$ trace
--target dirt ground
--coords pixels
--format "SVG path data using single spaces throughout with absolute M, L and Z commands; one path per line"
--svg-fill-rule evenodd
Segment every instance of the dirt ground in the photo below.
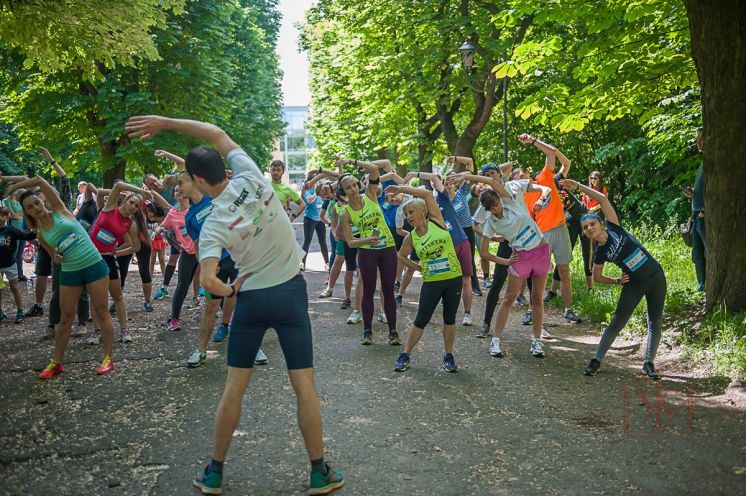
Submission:
M 441 369 L 442 340 L 438 313 L 413 354 L 412 368 L 401 375 L 391 370 L 400 348 L 386 345 L 384 324 L 374 324 L 374 346 L 360 346 L 361 325 L 346 325 L 347 310 L 340 310 L 341 279 L 332 299 L 317 299 L 326 279 L 319 253 L 312 253 L 307 271 L 318 384 L 328 459 L 345 474 L 348 483 L 337 494 L 357 495 L 648 494 L 746 494 L 746 400 L 741 389 L 731 386 L 728 378 L 682 369 L 669 340 L 663 339 L 659 364 L 664 380 L 654 383 L 641 376 L 640 340 L 617 341 L 596 378 L 581 374 L 598 340 L 599 325 L 566 325 L 554 309 L 548 310 L 547 327 L 558 339 L 545 343 L 546 359 L 534 359 L 529 353 L 529 328 L 519 324 L 523 308 L 515 307 L 504 339 L 505 359 L 491 358 L 487 352 L 488 341 L 473 337 L 477 327 L 458 327 L 455 355 L 460 371 L 449 375 Z M 85 345 L 86 328 L 77 328 L 66 355 L 65 373 L 46 383 L 35 378 L 51 357 L 52 341 L 44 340 L 46 319 L 30 317 L 23 325 L 0 324 L 0 479 L 0 494 L 171 495 L 196 494 L 190 480 L 210 456 L 214 412 L 224 385 L 226 343 L 211 343 L 206 366 L 190 370 L 183 364 L 197 341 L 200 310 L 184 310 L 185 332 L 169 332 L 164 324 L 170 310 L 170 298 L 156 303 L 156 312 L 144 314 L 137 270 L 132 267 L 126 290 L 135 342 L 115 345 L 115 371 L 105 378 L 94 374 L 101 349 Z M 276 335 L 269 331 L 263 345 L 270 364 L 256 368 L 225 468 L 224 495 L 286 495 L 305 492 L 309 466 L 295 418 L 295 404 Z M 420 283 L 416 278 L 397 317 L 402 335 L 414 317 Z M 473 312 L 477 324 L 483 315 L 485 297 L 476 297 Z M 33 294 L 24 293 L 28 305 Z

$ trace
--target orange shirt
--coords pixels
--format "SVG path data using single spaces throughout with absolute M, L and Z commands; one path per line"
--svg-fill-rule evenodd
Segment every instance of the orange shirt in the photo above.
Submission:
M 549 203 L 534 216 L 533 211 L 534 205 L 541 195 L 541 192 L 524 193 L 524 200 L 531 215 L 535 217 L 535 220 L 542 233 L 546 232 L 559 226 L 565 224 L 565 218 L 562 200 L 555 184 L 554 177 L 555 173 L 546 166 L 536 178 L 535 182 L 543 186 L 549 187 L 551 191 Z
M 582 202 L 589 210 L 599 205 L 599 203 L 586 195 L 587 194 L 583 194 Z M 606 188 L 605 185 L 602 189 L 602 193 L 606 196 L 608 197 L 608 193 Z

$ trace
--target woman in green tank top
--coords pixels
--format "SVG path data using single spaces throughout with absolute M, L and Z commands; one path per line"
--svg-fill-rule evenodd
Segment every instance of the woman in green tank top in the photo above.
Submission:
M 414 229 L 406 236 L 398 255 L 400 263 L 422 273 L 423 281 L 420 292 L 419 305 L 416 317 L 411 327 L 403 350 L 393 369 L 398 372 L 404 372 L 410 365 L 410 353 L 422 336 L 423 330 L 430 320 L 440 300 L 443 300 L 443 335 L 444 343 L 443 368 L 448 372 L 454 372 L 458 370 L 453 354 L 456 331 L 456 315 L 461 297 L 462 285 L 462 271 L 452 240 L 437 202 L 430 191 L 418 188 L 391 186 L 386 189 L 386 193 L 405 193 L 416 197 L 403 204 L 404 216 Z M 419 265 L 408 258 L 413 248 L 420 260 Z
M 92 307 L 99 320 L 105 357 L 96 372 L 107 374 L 113 370 L 112 352 L 113 340 L 113 323 L 108 310 L 108 268 L 84 229 L 64 204 L 55 190 L 42 178 L 37 176 L 14 184 L 7 188 L 7 193 L 23 188 L 27 190 L 19 197 L 28 226 L 38 233 L 40 239 L 55 251 L 49 254 L 56 261 L 61 264 L 60 281 L 60 303 L 61 319 L 56 329 L 54 355 L 48 366 L 39 374 L 39 378 L 48 379 L 64 371 L 63 358 L 70 335 L 73 318 L 76 312 L 76 307 L 84 286 L 86 286 Z M 35 188 L 38 187 L 45 198 L 47 207 Z

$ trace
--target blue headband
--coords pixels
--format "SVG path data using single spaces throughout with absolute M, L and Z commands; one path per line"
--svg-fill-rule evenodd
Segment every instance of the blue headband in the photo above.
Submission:
M 594 219 L 598 221 L 598 222 L 602 222 L 602 219 L 597 215 L 593 213 L 588 213 L 581 216 L 580 221 L 581 223 L 586 221 L 589 220 Z

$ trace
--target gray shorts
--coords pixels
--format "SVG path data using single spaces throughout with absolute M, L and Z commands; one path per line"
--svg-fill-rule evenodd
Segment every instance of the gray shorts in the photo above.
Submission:
M 543 237 L 549 245 L 552 254 L 557 265 L 564 265 L 569 264 L 573 259 L 572 248 L 568 229 L 566 225 L 562 225 L 543 233 Z

